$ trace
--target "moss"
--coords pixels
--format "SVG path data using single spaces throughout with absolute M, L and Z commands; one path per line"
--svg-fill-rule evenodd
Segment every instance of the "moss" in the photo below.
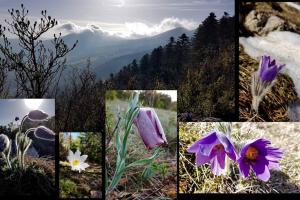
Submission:
M 75 183 L 72 181 L 68 179 L 61 179 L 60 182 L 59 186 L 60 190 L 60 197 L 62 198 L 66 198 L 70 196 L 71 195 L 73 196 L 77 194 L 78 192 L 77 193 L 77 188 L 76 183 Z

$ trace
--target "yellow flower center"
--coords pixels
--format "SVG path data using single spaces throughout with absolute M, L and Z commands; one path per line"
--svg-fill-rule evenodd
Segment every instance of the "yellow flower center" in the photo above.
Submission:
M 223 145 L 222 144 L 218 144 L 214 146 L 214 148 L 215 150 L 219 150 L 224 149 Z
M 258 154 L 258 150 L 255 148 L 251 146 L 247 149 L 246 153 L 246 157 L 251 160 L 255 160 L 257 158 Z
M 76 166 L 79 165 L 79 160 L 73 160 L 72 164 L 74 165 L 72 166 Z

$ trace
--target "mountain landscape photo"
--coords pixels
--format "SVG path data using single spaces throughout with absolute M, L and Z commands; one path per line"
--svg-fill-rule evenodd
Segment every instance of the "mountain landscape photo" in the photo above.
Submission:
M 61 131 L 104 131 L 104 92 L 108 89 L 173 89 L 178 90 L 178 114 L 181 121 L 214 120 L 234 120 L 234 2 L 228 0 L 220 1 L 148 1 L 106 0 L 102 1 L 90 0 L 83 4 L 77 2 L 71 3 L 67 1 L 36 3 L 32 1 L 22 4 L 16 1 L 1 1 L 0 51 L 1 65 L 0 94 L 2 98 L 22 97 L 39 98 L 56 98 L 56 128 Z M 82 115 L 73 115 L 79 111 Z

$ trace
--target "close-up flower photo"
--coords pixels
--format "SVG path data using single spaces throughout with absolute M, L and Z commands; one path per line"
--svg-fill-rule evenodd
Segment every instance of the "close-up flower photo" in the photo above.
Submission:
M 240 2 L 238 6 L 239 12 L 239 115 L 240 121 L 245 121 L 262 122 L 266 121 L 275 122 L 289 122 L 300 121 L 300 102 L 299 98 L 300 90 L 300 72 L 299 68 L 300 34 L 300 2 Z
M 300 156 L 298 150 L 300 123 L 291 123 L 239 122 L 186 122 L 188 123 L 179 122 L 179 129 L 179 193 L 191 194 L 196 193 L 300 193 Z
M 64 132 L 59 134 L 59 194 L 60 198 L 102 198 L 102 149 L 101 134 L 92 132 Z
M 124 90 L 111 90 L 106 92 L 106 156 L 105 160 L 106 168 L 106 199 L 175 199 L 177 194 L 177 158 L 176 154 L 177 150 L 177 90 L 146 90 L 142 91 Z
M 55 174 L 55 135 L 54 131 L 55 117 L 55 106 L 54 99 L 2 99 L 0 102 L 0 175 L 0 196 L 44 196 L 53 197 L 56 195 Z

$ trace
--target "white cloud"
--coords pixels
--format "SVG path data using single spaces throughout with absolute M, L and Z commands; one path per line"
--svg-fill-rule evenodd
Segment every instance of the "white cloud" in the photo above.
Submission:
M 178 27 L 182 27 L 188 29 L 188 30 L 192 30 L 196 28 L 198 24 L 194 21 L 184 19 L 180 19 L 173 17 L 169 18 L 166 18 L 162 20 L 159 24 L 149 25 L 139 22 L 129 22 L 125 23 L 125 31 L 123 35 L 128 37 L 132 37 L 133 35 L 140 36 L 151 36 L 159 34 Z
M 54 34 L 59 35 L 57 34 L 62 33 L 62 36 L 66 36 L 66 35 L 74 33 L 76 34 L 81 33 L 85 31 L 89 31 L 95 33 L 95 34 L 110 35 L 110 33 L 109 32 L 104 30 L 100 27 L 94 24 L 89 24 L 88 22 L 85 26 L 81 26 L 69 21 L 67 22 L 59 22 L 58 25 L 51 29 L 43 35 L 43 38 L 52 38 Z
M 124 7 L 125 3 L 125 0 L 102 0 L 102 5 L 117 7 Z

